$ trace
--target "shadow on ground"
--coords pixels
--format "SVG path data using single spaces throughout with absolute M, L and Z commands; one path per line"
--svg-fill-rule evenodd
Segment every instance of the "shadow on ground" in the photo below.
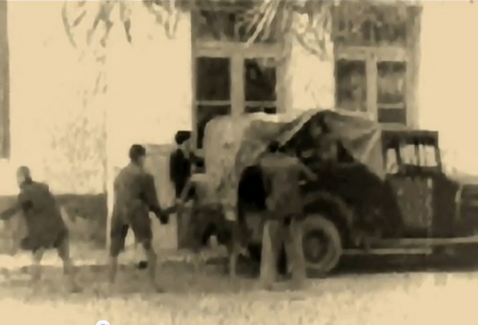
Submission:
M 228 294 L 240 292 L 248 292 L 257 287 L 258 266 L 242 260 L 238 279 L 232 283 L 226 273 L 224 267 L 225 263 L 224 259 L 216 258 L 203 265 L 196 271 L 191 264 L 183 261 L 163 262 L 157 267 L 157 275 L 158 281 L 168 293 L 173 293 L 177 295 Z M 478 254 L 474 251 L 464 251 L 454 256 L 410 257 L 348 257 L 343 259 L 337 271 L 331 276 L 332 278 L 353 277 L 359 275 L 397 273 L 436 273 L 440 274 L 471 272 L 478 271 Z M 43 266 L 41 285 L 32 290 L 29 280 L 28 268 L 24 267 L 13 269 L 0 269 L 0 283 L 3 290 L 11 295 L 18 295 L 24 297 L 26 292 L 31 299 L 41 299 L 47 295 L 50 299 L 63 299 L 67 293 L 64 288 L 64 276 L 60 266 Z M 128 296 L 139 294 L 143 297 L 155 294 L 148 285 L 146 270 L 138 268 L 136 264 L 122 265 L 119 271 L 117 285 L 115 291 L 115 296 Z M 101 299 L 109 295 L 105 290 L 108 272 L 106 265 L 79 265 L 76 273 L 77 279 L 84 291 L 77 296 L 95 296 Z
M 429 272 L 469 272 L 478 271 L 478 249 L 470 248 L 472 249 L 463 249 L 456 252 L 452 255 L 441 254 L 426 256 L 364 256 L 344 257 L 341 262 L 335 274 L 345 275 L 350 274 L 394 273 Z
M 198 270 L 194 270 L 191 264 L 183 262 L 166 262 L 157 267 L 157 280 L 167 293 L 181 294 L 228 293 L 250 291 L 254 286 L 254 282 L 249 274 L 241 277 L 232 283 L 224 272 L 223 267 L 218 265 L 205 265 Z M 33 290 L 31 287 L 28 267 L 23 267 L 18 269 L 0 270 L 0 276 L 2 289 L 10 289 L 9 292 L 14 292 L 23 297 L 28 291 L 31 298 L 40 297 L 47 295 L 51 299 L 64 297 L 66 293 L 65 284 L 62 268 L 58 266 L 43 266 L 42 271 L 42 277 L 40 285 Z M 136 265 L 121 265 L 118 274 L 117 281 L 114 291 L 115 296 L 140 294 L 145 296 L 156 294 L 149 285 L 147 277 L 147 271 L 138 269 Z M 112 295 L 106 291 L 108 274 L 107 265 L 81 265 L 76 267 L 76 279 L 83 289 L 79 296 L 86 295 L 100 298 Z

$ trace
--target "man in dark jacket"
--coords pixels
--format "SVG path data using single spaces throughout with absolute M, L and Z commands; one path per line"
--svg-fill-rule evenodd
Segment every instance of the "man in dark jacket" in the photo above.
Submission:
M 270 289 L 276 278 L 278 251 L 284 244 L 288 260 L 291 266 L 293 279 L 296 285 L 300 286 L 305 278 L 305 262 L 302 244 L 302 221 L 304 217 L 303 202 L 300 187 L 300 176 L 303 175 L 314 181 L 316 177 L 297 157 L 283 153 L 278 142 L 273 142 L 269 147 L 268 153 L 262 158 L 260 163 L 264 174 L 264 183 L 268 194 L 266 202 L 268 212 L 263 232 L 261 267 L 261 282 L 266 289 Z
M 155 279 L 155 272 L 157 257 L 152 245 L 152 236 L 151 221 L 149 217 L 149 211 L 153 212 L 158 218 L 162 224 L 168 224 L 168 213 L 162 210 L 158 201 L 153 177 L 144 171 L 144 163 L 146 155 L 146 150 L 142 145 L 134 144 L 129 150 L 130 163 L 119 172 L 114 182 L 114 204 L 111 224 L 110 269 L 110 284 L 114 284 L 116 277 L 118 262 L 118 256 L 120 252 L 124 247 L 124 242 L 128 229 L 131 228 L 134 233 L 137 243 L 141 244 L 146 254 L 150 280 L 152 285 L 156 291 L 162 291 L 157 285 Z
M 191 175 L 191 169 L 192 165 L 191 161 L 190 152 L 188 146 L 190 139 L 190 132 L 184 131 L 178 131 L 175 136 L 175 142 L 177 146 L 176 150 L 171 153 L 170 160 L 170 179 L 174 186 L 175 190 L 176 199 L 180 199 L 182 192 L 186 185 Z
M 23 239 L 20 246 L 24 250 L 33 252 L 32 275 L 32 279 L 34 283 L 38 282 L 41 274 L 41 261 L 45 250 L 52 249 L 56 249 L 63 262 L 64 274 L 66 275 L 69 282 L 70 289 L 75 292 L 80 290 L 73 277 L 73 264 L 70 257 L 69 244 L 69 232 L 63 219 L 55 199 L 51 193 L 47 184 L 36 182 L 32 179 L 29 168 L 24 165 L 17 170 L 17 180 L 20 190 L 16 204 L 12 207 L 4 211 L 0 215 L 0 219 L 7 220 L 19 212 L 22 212 L 26 222 L 27 232 L 27 237 Z

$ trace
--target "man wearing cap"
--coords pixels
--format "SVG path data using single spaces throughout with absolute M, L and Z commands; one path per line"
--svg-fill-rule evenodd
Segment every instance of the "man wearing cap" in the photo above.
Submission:
M 118 265 L 118 255 L 123 248 L 128 229 L 131 228 L 134 233 L 137 243 L 143 246 L 147 260 L 149 279 L 153 288 L 157 291 L 161 291 L 160 287 L 156 284 L 155 275 L 157 256 L 152 246 L 152 236 L 151 221 L 149 217 L 149 211 L 153 212 L 162 224 L 167 224 L 169 217 L 167 212 L 162 210 L 158 201 L 153 177 L 144 170 L 144 165 L 146 154 L 146 150 L 142 145 L 135 144 L 130 147 L 129 153 L 130 163 L 120 171 L 114 181 L 114 203 L 111 223 L 110 268 L 109 280 L 111 286 L 115 282 Z

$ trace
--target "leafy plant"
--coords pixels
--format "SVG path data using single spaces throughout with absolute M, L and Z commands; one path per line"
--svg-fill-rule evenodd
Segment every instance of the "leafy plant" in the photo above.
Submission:
M 335 5 L 337 1 L 315 1 L 311 0 L 305 1 L 279 1 L 267 0 L 259 1 L 227 0 L 223 1 L 205 0 L 182 1 L 176 0 L 159 0 L 153 1 L 143 0 L 143 4 L 155 18 L 156 22 L 164 27 L 167 35 L 174 38 L 180 12 L 199 8 L 203 8 L 214 11 L 219 11 L 228 6 L 233 6 L 243 9 L 239 24 L 244 24 L 250 35 L 248 44 L 270 35 L 273 29 L 279 29 L 278 35 L 286 35 L 289 31 L 299 38 L 305 47 L 311 47 L 303 38 L 304 33 L 310 33 L 315 34 L 317 44 L 323 44 L 321 29 L 330 29 L 330 8 Z M 141 23 L 131 21 L 131 1 L 107 0 L 92 2 L 84 1 L 63 1 L 62 15 L 65 31 L 71 44 L 77 48 L 79 40 L 75 35 L 75 31 L 84 28 L 84 24 L 88 24 L 86 35 L 86 44 L 91 45 L 94 34 L 101 30 L 100 44 L 105 47 L 111 31 L 115 24 L 113 15 L 119 14 L 119 18 L 127 40 L 133 42 L 130 30 L 133 23 Z M 295 13 L 307 18 L 300 28 L 296 29 L 293 24 Z M 279 20 L 278 26 L 272 23 Z M 93 19 L 88 17 L 93 15 Z
M 175 35 L 181 12 L 203 9 L 213 12 L 218 12 L 232 7 L 240 10 L 240 16 L 236 23 L 237 27 L 243 28 L 249 36 L 246 43 L 251 44 L 262 39 L 266 39 L 274 32 L 281 37 L 292 35 L 305 49 L 317 55 L 323 55 L 328 38 L 332 30 L 332 8 L 341 4 L 343 0 L 205 0 L 143 0 L 142 3 L 153 16 L 158 24 L 164 27 L 166 35 L 172 39 Z M 130 32 L 132 25 L 142 23 L 131 21 L 131 11 L 132 1 L 114 0 L 88 1 L 71 1 L 65 0 L 63 4 L 62 15 L 65 31 L 71 44 L 76 47 L 81 42 L 86 42 L 87 47 L 93 45 L 94 35 L 99 34 L 99 45 L 106 47 L 112 28 L 120 28 L 124 30 L 125 37 L 128 42 L 134 42 Z M 364 14 L 364 9 L 372 8 L 383 2 L 377 1 L 346 1 L 347 5 L 353 3 L 347 11 L 351 21 L 355 20 L 355 25 L 359 26 L 362 20 L 384 19 L 393 20 L 397 17 L 380 17 L 376 15 Z M 392 4 L 403 7 L 407 6 L 406 1 L 395 0 Z M 119 21 L 121 26 L 115 26 L 115 21 Z

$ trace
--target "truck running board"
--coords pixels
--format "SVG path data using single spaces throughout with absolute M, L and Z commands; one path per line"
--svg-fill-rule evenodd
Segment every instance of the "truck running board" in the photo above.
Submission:
M 442 238 L 413 238 L 391 239 L 386 239 L 374 241 L 371 245 L 370 249 L 357 248 L 359 249 L 344 249 L 344 255 L 428 255 L 433 253 L 433 248 L 439 246 L 449 246 L 478 244 L 478 236 L 470 236 L 468 237 Z
M 344 255 L 352 256 L 363 255 L 430 255 L 434 251 L 430 248 L 375 248 L 373 249 L 348 249 L 344 250 Z
M 411 246 L 423 248 L 433 246 L 445 246 L 449 245 L 472 244 L 478 244 L 478 236 L 470 236 L 466 237 L 442 238 L 413 238 L 391 239 L 385 239 L 374 241 L 371 246 L 377 247 L 377 246 L 385 248 Z

